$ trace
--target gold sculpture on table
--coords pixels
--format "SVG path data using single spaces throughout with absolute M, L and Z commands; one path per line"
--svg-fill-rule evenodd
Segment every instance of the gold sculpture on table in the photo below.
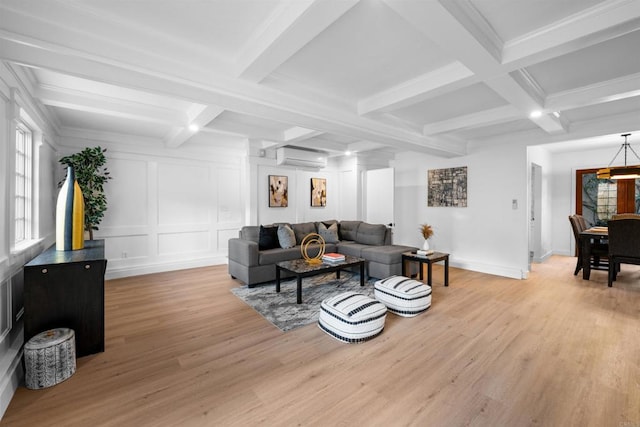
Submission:
M 304 237 L 301 243 L 301 252 L 302 256 L 308 264 L 315 265 L 322 263 L 322 257 L 325 252 L 325 241 L 322 236 L 316 233 L 311 233 Z M 310 257 L 308 254 L 308 246 L 312 244 L 318 244 L 319 248 L 318 252 L 315 257 Z

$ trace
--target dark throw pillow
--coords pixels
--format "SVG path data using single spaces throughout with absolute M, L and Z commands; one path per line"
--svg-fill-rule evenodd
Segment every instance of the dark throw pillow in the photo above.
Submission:
M 278 237 L 278 226 L 262 226 L 261 224 L 259 235 L 259 250 L 264 250 L 278 248 L 280 247 Z

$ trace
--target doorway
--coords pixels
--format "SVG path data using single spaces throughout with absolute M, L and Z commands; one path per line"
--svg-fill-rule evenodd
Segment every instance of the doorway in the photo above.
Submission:
M 608 221 L 615 213 L 640 213 L 640 179 L 611 180 L 607 179 L 597 179 L 596 173 L 598 169 L 583 169 L 576 171 L 576 214 L 583 216 L 588 226 L 606 226 Z
M 531 266 L 534 261 L 539 262 L 542 258 L 542 182 L 542 166 L 531 162 L 530 192 L 529 229 L 529 262 L 528 260 L 529 271 L 531 271 Z

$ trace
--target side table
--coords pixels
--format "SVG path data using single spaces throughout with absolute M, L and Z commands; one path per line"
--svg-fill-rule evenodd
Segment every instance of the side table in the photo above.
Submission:
M 448 287 L 449 277 L 449 253 L 435 252 L 426 256 L 419 256 L 414 252 L 406 252 L 402 254 L 402 275 L 406 277 L 406 262 L 419 262 L 419 279 L 423 281 L 423 271 L 422 264 L 426 263 L 428 268 L 427 279 L 427 283 L 430 287 L 432 284 L 432 264 L 436 262 L 444 261 L 444 286 Z

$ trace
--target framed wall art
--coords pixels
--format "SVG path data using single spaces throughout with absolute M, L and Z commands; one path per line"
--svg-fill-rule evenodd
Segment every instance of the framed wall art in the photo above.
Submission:
M 467 167 L 457 167 L 453 168 L 428 170 L 427 199 L 429 207 L 467 207 Z
M 269 175 L 269 207 L 288 207 L 288 176 Z
M 311 178 L 311 207 L 326 207 L 326 178 Z

